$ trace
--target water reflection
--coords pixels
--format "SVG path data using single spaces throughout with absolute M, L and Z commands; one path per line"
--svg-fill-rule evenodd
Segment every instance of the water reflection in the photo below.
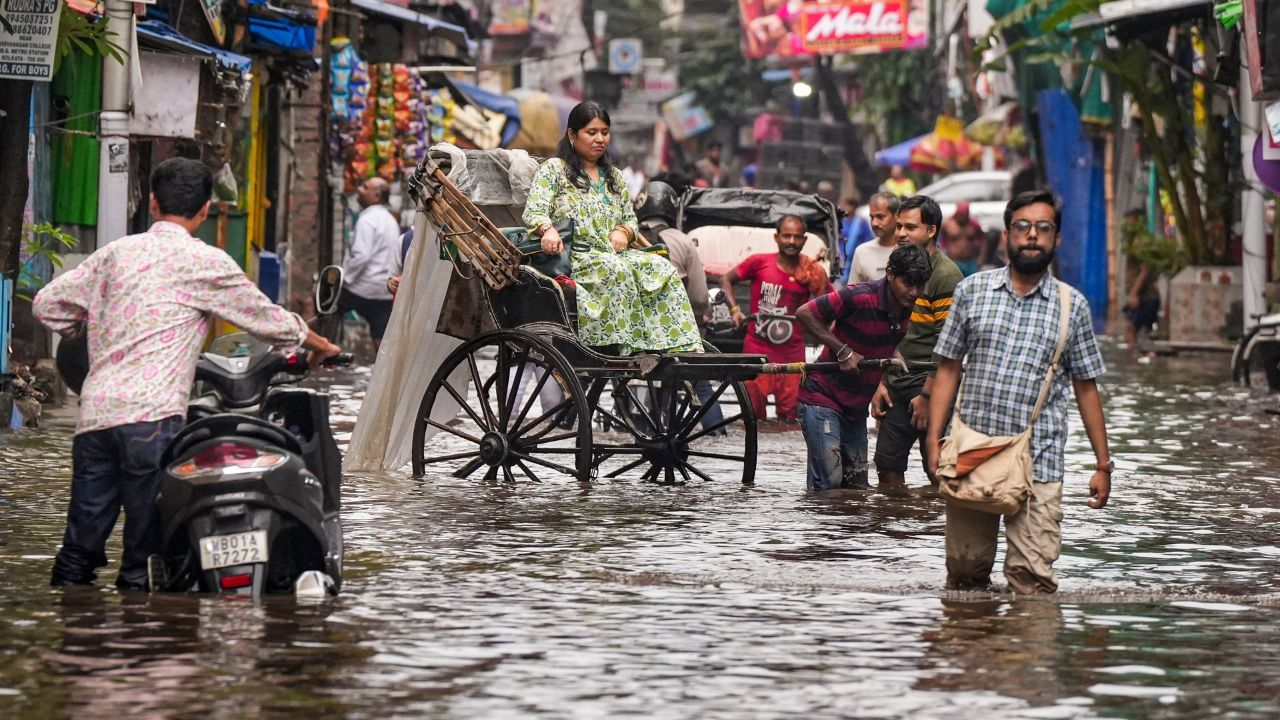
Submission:
M 1273 529 L 1280 518 L 1280 446 L 1273 398 L 1227 385 L 1224 358 L 1178 358 L 1142 368 L 1110 355 L 1115 372 L 1103 386 L 1119 473 L 1112 505 L 1100 513 L 1084 508 L 1090 449 L 1077 421 L 1068 450 L 1061 591 L 1056 599 L 1028 601 L 997 594 L 943 594 L 942 504 L 927 493 L 899 499 L 872 492 L 803 493 L 804 453 L 798 434 L 761 435 L 756 488 L 742 488 L 736 479 L 668 488 L 638 485 L 633 478 L 598 483 L 584 494 L 575 482 L 509 485 L 433 476 L 418 482 L 401 473 L 349 476 L 343 481 L 348 577 L 341 597 L 312 606 L 273 600 L 259 606 L 204 598 L 122 595 L 110 589 L 58 592 L 45 587 L 65 511 L 71 425 L 66 415 L 40 431 L 0 435 L 0 717 L 131 716 L 524 716 L 767 717 L 788 715 L 864 717 L 1280 716 L 1280 552 Z M 340 437 L 348 438 L 368 371 L 336 376 L 334 415 Z M 907 481 L 922 486 L 924 475 L 913 469 Z

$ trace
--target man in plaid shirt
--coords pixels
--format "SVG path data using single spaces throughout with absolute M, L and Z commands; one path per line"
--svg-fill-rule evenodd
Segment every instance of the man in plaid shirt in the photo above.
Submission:
M 1016 435 L 1026 429 L 1056 349 L 1061 309 L 1057 281 L 1047 272 L 1060 241 L 1061 212 L 1050 192 L 1035 191 L 1020 194 L 1007 205 L 1004 220 L 1009 266 L 969 276 L 956 287 L 949 317 L 934 350 L 940 361 L 934 380 L 926 445 L 930 474 L 937 470 L 942 428 L 960 389 L 959 417 L 976 431 L 995 436 Z M 1019 593 L 1053 593 L 1058 587 L 1052 565 L 1061 552 L 1061 501 L 1070 384 L 1096 460 L 1089 486 L 1088 506 L 1099 510 L 1109 501 L 1112 463 L 1107 444 L 1105 422 L 1095 379 L 1105 371 L 1091 326 L 1091 316 L 1086 298 L 1072 288 L 1070 326 L 1061 366 L 1034 428 L 1031 441 L 1034 492 L 1020 512 L 1005 517 L 1007 551 L 1003 570 L 1010 589 Z M 946 522 L 947 588 L 952 589 L 986 588 L 994 563 L 1001 516 L 948 504 Z

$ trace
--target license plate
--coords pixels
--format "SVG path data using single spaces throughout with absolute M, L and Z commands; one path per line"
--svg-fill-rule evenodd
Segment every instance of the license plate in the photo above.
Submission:
M 201 569 L 208 570 L 242 564 L 267 562 L 268 558 L 267 532 L 264 530 L 203 537 L 199 543 Z

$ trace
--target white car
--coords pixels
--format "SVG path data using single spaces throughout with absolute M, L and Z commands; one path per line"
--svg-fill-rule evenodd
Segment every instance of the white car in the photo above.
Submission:
M 1007 171 L 968 171 L 954 173 L 918 190 L 918 194 L 930 196 L 939 204 L 944 222 L 953 215 L 958 202 L 967 200 L 970 204 L 970 215 L 980 224 L 984 231 L 1003 229 L 1003 214 L 1010 195 L 1011 173 Z M 859 207 L 858 215 L 869 219 L 869 210 L 865 204 Z

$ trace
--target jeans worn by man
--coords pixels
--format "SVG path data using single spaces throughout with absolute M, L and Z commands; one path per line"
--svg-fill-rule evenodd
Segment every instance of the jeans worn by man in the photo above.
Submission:
M 312 351 L 307 361 L 315 366 L 341 349 L 309 330 L 302 318 L 272 303 L 225 252 L 191 236 L 208 214 L 213 181 L 207 167 L 195 160 L 176 158 L 159 163 L 151 176 L 151 215 L 156 221 L 147 232 L 114 240 L 44 287 L 33 300 L 33 315 L 49 328 L 67 337 L 87 336 L 89 370 L 80 390 L 79 413 L 73 447 L 73 476 L 64 543 L 56 558 L 51 581 L 54 586 L 92 583 L 96 569 L 106 564 L 105 545 L 122 508 L 126 515 L 123 558 L 117 584 L 123 588 L 146 588 L 146 557 L 159 550 L 154 506 L 161 453 L 183 423 L 197 359 L 213 318 L 220 318 L 277 347 L 290 348 L 300 345 Z
M 840 372 L 813 373 L 805 378 L 799 393 L 800 420 L 808 449 L 806 485 L 811 492 L 845 486 L 866 486 L 867 419 L 869 403 L 883 373 L 878 370 L 860 370 L 860 360 L 900 357 L 895 350 L 905 334 L 906 315 L 932 270 L 924 249 L 904 245 L 891 254 L 884 278 L 843 288 L 810 301 L 797 311 L 797 319 L 808 332 L 825 346 L 819 362 L 839 362 Z

